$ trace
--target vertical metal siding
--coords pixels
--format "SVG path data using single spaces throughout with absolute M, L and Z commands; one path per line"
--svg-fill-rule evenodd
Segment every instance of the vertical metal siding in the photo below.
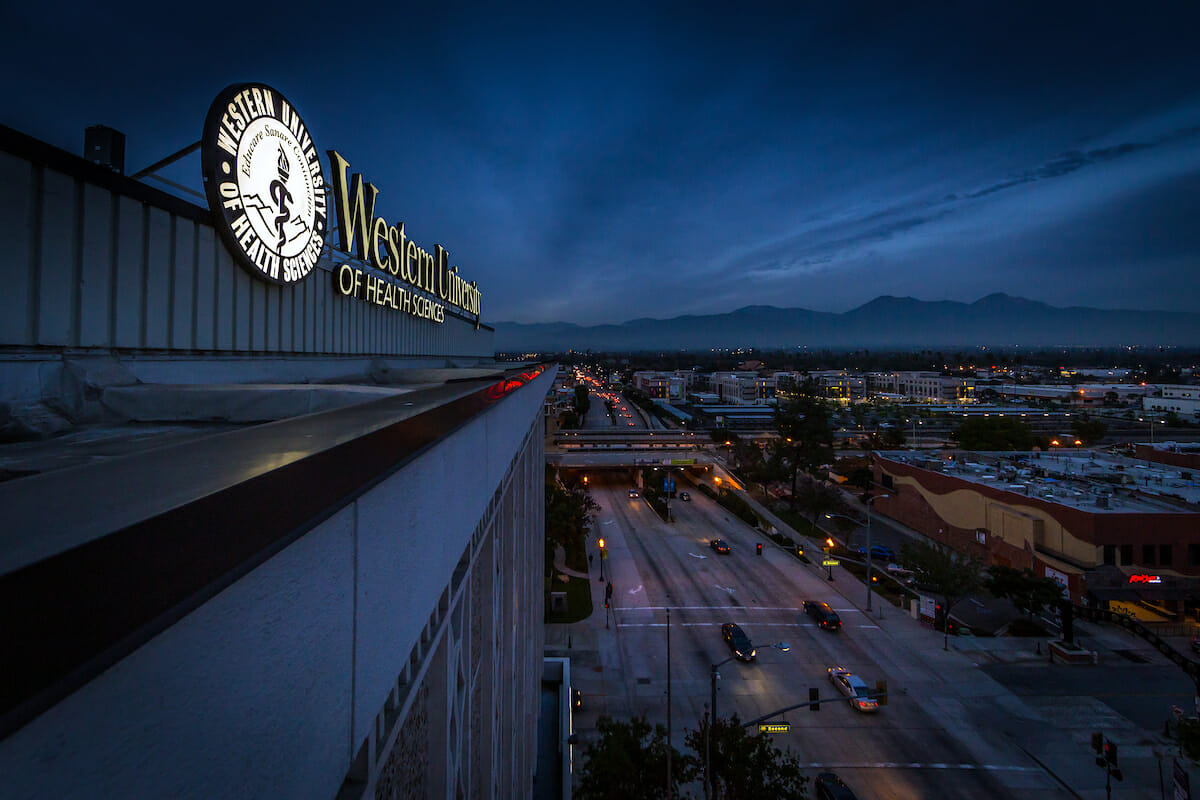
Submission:
M 255 280 L 235 264 L 211 226 L 6 152 L 0 152 L 0 227 L 6 246 L 0 268 L 7 288 L 0 320 L 0 346 L 25 346 L 140 349 L 186 352 L 261 352 L 342 355 L 485 357 L 492 355 L 492 333 L 448 314 L 442 325 L 338 294 L 329 265 L 323 264 L 299 286 L 281 287 Z

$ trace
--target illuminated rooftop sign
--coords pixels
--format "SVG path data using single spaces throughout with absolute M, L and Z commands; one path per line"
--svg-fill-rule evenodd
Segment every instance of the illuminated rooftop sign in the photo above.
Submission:
M 322 254 L 327 226 L 325 183 L 317 150 L 299 114 L 278 91 L 262 84 L 249 83 L 229 86 L 219 94 L 208 111 L 201 142 L 202 167 L 206 193 L 215 226 L 236 261 L 251 274 L 273 284 L 294 285 L 309 275 Z
M 262 83 L 230 85 L 216 97 L 207 115 L 201 142 L 204 184 L 215 226 L 236 261 L 257 278 L 280 285 L 295 285 L 311 274 L 323 252 L 328 226 L 327 191 L 318 151 L 299 114 L 278 91 Z M 333 284 L 338 293 L 435 322 L 443 322 L 447 305 L 474 317 L 476 329 L 480 326 L 481 293 L 475 282 L 461 278 L 447 251 L 435 243 L 431 254 L 408 236 L 403 221 L 391 226 L 375 213 L 378 189 L 358 175 L 338 152 L 329 150 L 340 249 L 371 266 L 340 264 L 334 269 Z
M 1156 575 L 1142 574 L 1132 574 L 1128 579 L 1130 584 L 1161 584 L 1162 580 L 1160 576 Z

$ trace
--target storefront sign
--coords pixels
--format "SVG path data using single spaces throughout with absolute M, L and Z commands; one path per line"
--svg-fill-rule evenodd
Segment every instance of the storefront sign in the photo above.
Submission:
M 781 723 L 769 723 L 759 724 L 758 728 L 761 733 L 775 734 L 782 733 L 786 733 L 790 731 L 790 723 L 785 722 Z
M 201 142 L 202 168 L 207 198 L 213 213 L 215 226 L 237 263 L 257 277 L 281 285 L 294 285 L 308 276 L 321 256 L 327 225 L 325 185 L 318 152 L 299 114 L 278 91 L 260 83 L 231 85 L 219 94 L 208 112 Z
M 1158 584 L 1162 583 L 1161 577 L 1157 575 L 1141 574 L 1134 574 L 1129 576 L 1129 583 L 1134 584 Z

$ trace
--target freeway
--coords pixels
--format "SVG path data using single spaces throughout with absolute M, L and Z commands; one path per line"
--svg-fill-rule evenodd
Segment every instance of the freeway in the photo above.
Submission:
M 602 508 L 596 525 L 607 542 L 606 576 L 614 583 L 613 623 L 595 671 L 606 676 L 602 683 L 590 685 L 589 708 L 620 716 L 644 712 L 655 722 L 666 722 L 666 623 L 670 608 L 673 742 L 682 747 L 684 727 L 695 727 L 710 697 L 710 666 L 730 656 L 719 634 L 719 625 L 730 620 L 742 626 L 759 648 L 756 663 L 729 662 L 720 668 L 718 711 L 723 716 L 735 711 L 743 721 L 807 699 L 809 687 L 818 687 L 822 698 L 836 696 L 825 670 L 833 665 L 847 667 L 868 681 L 888 680 L 890 703 L 876 715 L 859 714 L 844 703 L 823 703 L 820 711 L 797 710 L 786 715 L 792 730 L 776 737 L 779 745 L 791 748 L 814 772 L 831 765 L 862 798 L 1044 798 L 1064 796 L 1062 787 L 1018 746 L 1012 735 L 1021 726 L 998 709 L 992 697 L 1005 691 L 956 654 L 951 662 L 941 657 L 937 635 L 911 625 L 892 625 L 900 613 L 890 607 L 883 619 L 860 610 L 861 585 L 845 576 L 830 584 L 823 570 L 804 565 L 771 545 L 755 556 L 759 536 L 691 486 L 692 502 L 672 502 L 676 523 L 665 526 L 643 499 L 628 497 L 629 484 L 616 475 L 598 475 L 590 488 Z M 840 634 L 817 629 L 801 610 L 804 599 L 827 600 L 845 621 Z M 724 538 L 732 547 L 731 555 L 719 556 L 707 546 L 713 537 Z M 787 653 L 765 646 L 783 640 L 791 646 Z

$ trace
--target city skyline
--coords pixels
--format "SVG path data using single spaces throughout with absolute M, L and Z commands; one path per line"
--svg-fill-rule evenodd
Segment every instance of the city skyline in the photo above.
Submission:
M 8 8 L 4 124 L 78 154 L 87 125 L 107 124 L 126 133 L 129 174 L 197 140 L 209 103 L 226 84 L 260 80 L 277 87 L 299 108 L 320 149 L 336 149 L 381 190 L 378 211 L 427 247 L 441 243 L 483 291 L 483 321 L 604 323 L 726 312 L 751 304 L 845 312 L 881 295 L 970 302 L 999 291 L 1056 305 L 1184 311 L 1200 292 L 1200 234 L 1194 221 L 1200 194 L 1200 63 L 1188 38 L 1199 12 L 1186 4 L 1157 6 L 1151 15 L 1131 6 L 1019 5 L 995 9 L 903 10 L 880 4 L 803 9 L 771 4 L 734 15 L 720 6 L 606 7 L 602 13 L 527 5 L 501 13 L 476 7 L 389 10 L 367 18 L 350 7 L 334 18 L 313 7 L 194 12 L 186 30 L 157 6 L 125 4 L 62 18 L 47 7 Z M 162 175 L 200 190 L 199 158 L 192 155 Z M 101 39 L 94 31 L 116 21 L 116 31 Z

